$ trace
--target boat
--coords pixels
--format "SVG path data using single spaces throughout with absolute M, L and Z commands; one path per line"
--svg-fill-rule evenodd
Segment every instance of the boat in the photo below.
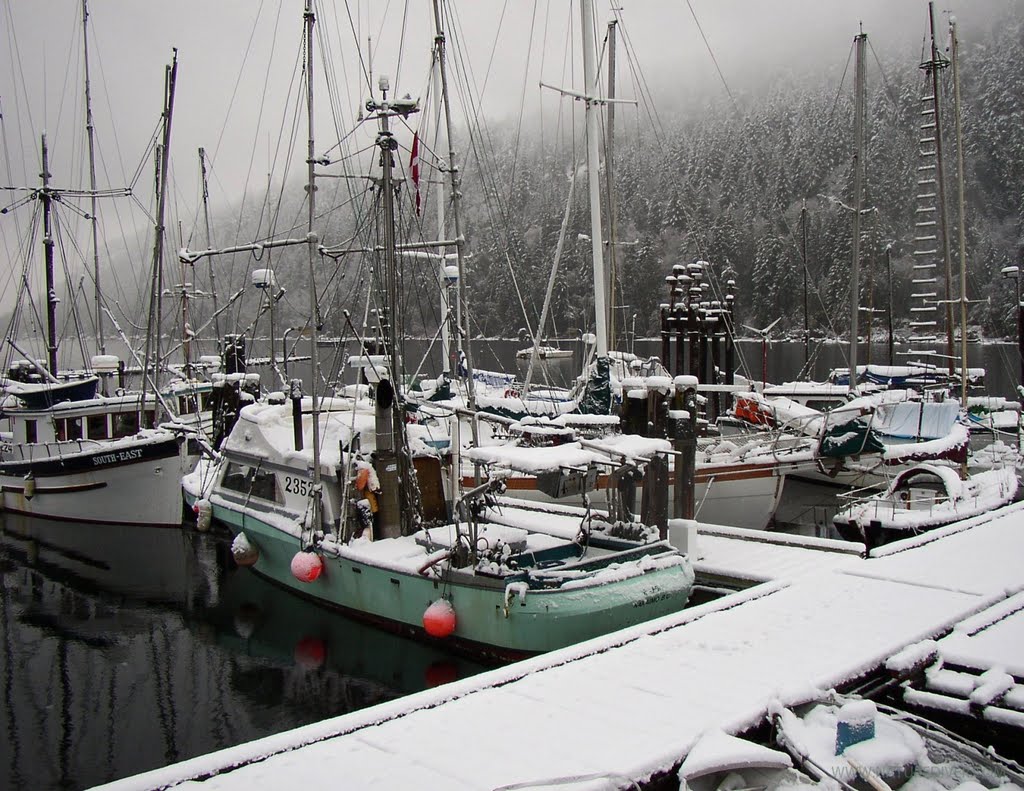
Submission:
M 154 386 L 150 391 L 107 395 L 109 380 L 118 366 L 117 358 L 103 353 L 101 317 L 96 316 L 99 353 L 90 358 L 90 371 L 59 371 L 58 366 L 57 299 L 54 283 L 54 227 L 60 220 L 54 216 L 66 201 L 75 197 L 92 196 L 93 245 L 95 249 L 95 176 L 89 191 L 66 189 L 50 184 L 49 157 L 45 132 L 41 140 L 42 186 L 28 189 L 28 201 L 37 202 L 46 282 L 46 361 L 37 361 L 22 350 L 16 337 L 19 322 L 13 321 L 5 343 L 25 359 L 9 362 L 7 375 L 0 380 L 5 439 L 0 450 L 0 481 L 3 508 L 9 512 L 74 521 L 172 526 L 181 524 L 182 506 L 179 481 L 186 462 L 185 431 L 157 428 L 157 413 L 163 406 Z M 86 111 L 92 157 L 88 75 L 88 61 L 86 57 Z M 101 303 L 96 270 L 97 312 Z M 83 30 L 87 11 L 83 3 Z
M 1012 502 L 1016 496 L 1019 484 L 1015 467 L 1009 466 L 976 472 L 963 478 L 955 468 L 933 464 L 917 464 L 899 473 L 885 490 L 855 502 L 836 514 L 833 519 L 834 526 L 845 540 L 860 541 L 870 548 L 979 515 Z
M 1024 776 L 1019 765 L 992 750 L 969 742 L 935 723 L 870 700 L 840 696 L 833 693 L 831 697 L 793 710 L 772 702 L 769 711 L 778 744 L 789 753 L 795 766 L 822 788 L 835 788 L 837 783 L 846 789 L 919 788 L 1024 788 Z
M 424 440 L 422 427 L 406 423 L 400 364 L 402 351 L 394 320 L 379 328 L 386 353 L 351 360 L 365 371 L 373 394 L 370 411 L 364 398 L 293 397 L 291 405 L 276 399 L 246 406 L 222 446 L 209 494 L 210 514 L 235 535 L 231 550 L 238 563 L 302 596 L 404 634 L 426 639 L 444 639 L 452 649 L 503 661 L 552 650 L 682 609 L 695 579 L 689 560 L 663 540 L 646 543 L 590 537 L 583 524 L 579 535 L 564 539 L 536 529 L 546 517 L 539 512 L 515 528 L 489 521 L 481 515 L 504 483 L 495 477 L 460 495 L 457 488 L 447 490 L 439 450 Z M 389 100 L 387 77 L 380 78 L 380 99 L 371 98 L 364 107 L 379 124 L 377 145 L 382 153 L 383 281 L 394 284 L 396 258 L 391 181 L 393 138 L 389 123 L 419 111 L 413 99 Z M 312 0 L 306 0 L 306 39 L 311 42 L 315 17 Z M 399 307 L 391 294 L 382 313 L 385 320 Z M 315 175 L 310 164 L 308 196 L 315 200 Z M 437 46 L 443 47 L 444 37 L 438 18 Z M 315 239 L 311 205 L 309 237 Z
M 532 347 L 521 349 L 516 352 L 517 359 L 527 360 L 533 357 L 542 360 L 572 358 L 574 352 L 570 349 L 564 349 L 545 345 L 541 345 L 535 349 Z

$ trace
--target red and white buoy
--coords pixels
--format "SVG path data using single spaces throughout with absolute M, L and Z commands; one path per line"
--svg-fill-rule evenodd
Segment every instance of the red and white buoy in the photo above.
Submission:
M 456 628 L 456 616 L 454 608 L 450 601 L 442 598 L 435 601 L 425 610 L 423 617 L 423 627 L 431 637 L 444 638 L 450 636 Z
M 304 670 L 316 670 L 323 666 L 326 660 L 327 652 L 327 646 L 322 638 L 307 636 L 299 640 L 294 649 L 293 655 L 296 664 Z
M 291 572 L 296 579 L 302 582 L 310 583 L 316 580 L 320 575 L 323 570 L 323 562 L 320 556 L 314 552 L 300 551 L 294 555 L 290 565 Z

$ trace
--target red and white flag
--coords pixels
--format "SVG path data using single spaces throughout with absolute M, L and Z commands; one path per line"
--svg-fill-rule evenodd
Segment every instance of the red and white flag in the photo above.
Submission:
M 421 200 L 419 185 L 419 151 L 418 132 L 414 134 L 411 147 L 410 166 L 412 180 L 415 190 L 415 203 L 417 216 L 420 216 Z

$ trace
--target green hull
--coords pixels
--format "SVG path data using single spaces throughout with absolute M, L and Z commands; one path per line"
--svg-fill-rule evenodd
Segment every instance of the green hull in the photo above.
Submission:
M 428 606 L 441 597 L 449 599 L 456 613 L 456 629 L 446 642 L 479 655 L 508 659 L 554 650 L 680 610 L 686 605 L 693 582 L 693 572 L 688 563 L 655 567 L 635 576 L 587 586 L 528 591 L 522 598 L 515 592 L 506 600 L 505 580 L 455 570 L 441 579 L 381 567 L 366 561 L 323 553 L 324 571 L 313 583 L 299 582 L 291 573 L 290 564 L 300 545 L 297 538 L 269 525 L 250 512 L 244 516 L 237 510 L 214 504 L 214 518 L 228 525 L 234 534 L 243 531 L 260 553 L 254 571 L 297 593 L 405 633 L 426 637 L 421 621 Z

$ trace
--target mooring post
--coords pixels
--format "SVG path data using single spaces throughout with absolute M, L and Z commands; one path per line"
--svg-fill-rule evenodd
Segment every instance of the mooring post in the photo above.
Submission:
M 674 381 L 677 394 L 681 394 L 681 409 L 674 410 L 674 448 L 677 452 L 676 461 L 676 473 L 674 483 L 674 513 L 676 518 L 693 519 L 695 510 L 695 467 L 697 442 L 696 431 L 697 421 L 696 378 L 688 376 L 678 376 Z
M 302 412 L 302 379 L 292 379 L 289 384 L 290 386 L 290 397 L 292 404 L 292 418 L 293 428 L 294 448 L 297 452 L 303 449 Z

